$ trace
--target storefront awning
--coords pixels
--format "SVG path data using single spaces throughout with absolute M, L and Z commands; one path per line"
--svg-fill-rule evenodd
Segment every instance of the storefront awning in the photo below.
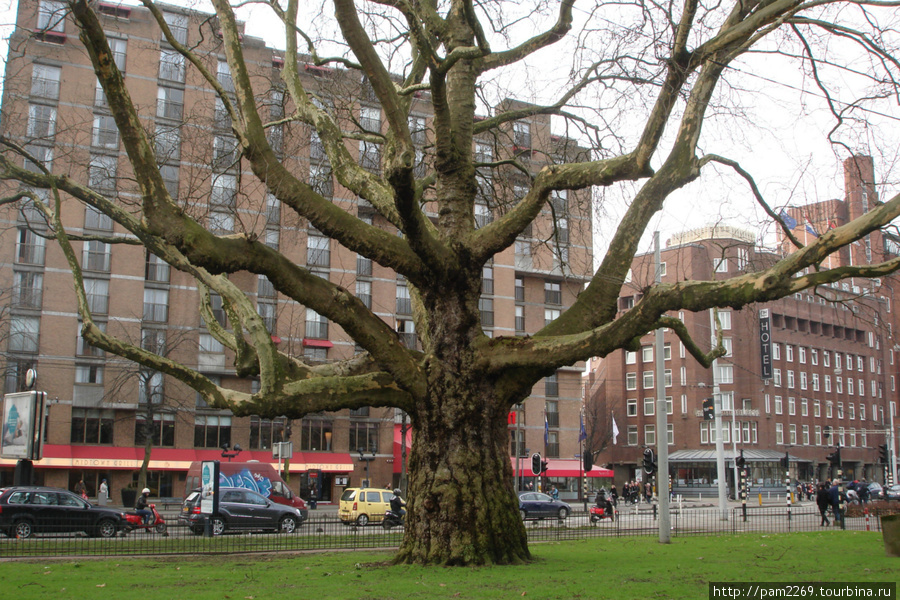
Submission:
M 615 475 L 613 470 L 595 466 L 589 471 L 583 473 L 581 461 L 577 459 L 548 459 L 548 469 L 545 476 L 552 477 L 580 477 L 583 475 L 587 477 L 598 478 L 611 478 Z M 533 476 L 531 468 L 531 457 L 519 459 L 519 466 L 525 476 Z M 515 457 L 512 457 L 513 470 L 517 475 L 517 461 Z
M 410 425 L 406 425 L 405 437 L 400 423 L 394 424 L 393 449 L 393 473 L 397 474 L 402 473 L 403 463 L 402 453 L 405 445 L 407 458 L 407 462 L 412 442 L 412 429 Z
M 125 470 L 139 470 L 144 456 L 144 447 L 126 447 L 63 445 L 44 444 L 42 460 L 33 462 L 36 468 Z M 156 471 L 187 471 L 192 462 L 216 460 L 227 462 L 220 449 L 192 449 L 152 448 L 149 469 Z M 289 472 L 294 473 L 317 469 L 327 472 L 351 472 L 355 466 L 348 453 L 303 452 L 295 452 L 289 464 Z M 278 465 L 277 460 L 273 459 L 271 450 L 244 450 L 231 460 L 235 462 L 257 462 Z M 16 459 L 0 459 L 0 467 L 15 467 Z

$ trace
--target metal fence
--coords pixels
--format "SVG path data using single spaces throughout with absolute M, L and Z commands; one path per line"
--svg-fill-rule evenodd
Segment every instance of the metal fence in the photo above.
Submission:
M 217 554 L 345 549 L 382 549 L 397 548 L 403 536 L 403 528 L 384 529 L 378 524 L 366 526 L 344 525 L 334 514 L 316 513 L 293 533 L 243 533 L 226 531 L 222 536 L 210 537 L 195 534 L 172 518 L 166 535 L 138 530 L 104 539 L 81 533 L 36 533 L 27 539 L 10 538 L 8 530 L 0 537 L 0 559 L 29 557 L 78 556 Z M 787 508 L 787 506 L 747 508 L 746 519 L 740 509 L 672 508 L 670 518 L 671 536 L 723 535 L 753 532 L 783 533 L 821 531 L 819 512 L 813 506 Z M 616 519 L 592 523 L 588 514 L 576 511 L 563 520 L 552 518 L 525 522 L 528 537 L 531 542 L 570 540 L 601 537 L 658 536 L 659 518 L 646 505 L 640 508 L 623 507 Z M 845 529 L 857 531 L 880 531 L 880 519 L 863 515 L 845 518 Z M 828 517 L 835 528 L 833 516 Z

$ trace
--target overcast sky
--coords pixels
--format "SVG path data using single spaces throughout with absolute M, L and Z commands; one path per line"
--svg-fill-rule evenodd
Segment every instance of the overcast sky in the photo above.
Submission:
M 744 121 L 728 115 L 713 115 L 705 124 L 701 151 L 719 154 L 737 160 L 757 177 L 760 188 L 770 204 L 777 208 L 843 196 L 842 159 L 849 155 L 848 149 L 831 145 L 824 134 L 835 123 L 816 89 L 799 94 L 799 88 L 811 89 L 799 70 L 768 53 L 742 58 L 727 75 L 730 82 L 754 93 L 736 98 L 745 114 Z M 762 211 L 757 208 L 744 182 L 724 167 L 708 167 L 699 180 L 673 195 L 650 228 L 660 230 L 663 244 L 669 235 L 682 230 L 720 222 L 750 229 L 762 240 L 771 241 Z M 870 115 L 871 127 L 857 129 L 853 136 L 840 136 L 855 152 L 875 155 L 876 182 L 881 198 L 892 196 L 900 191 L 900 146 L 897 133 L 900 129 L 900 111 L 896 99 L 880 103 Z M 605 239 L 633 193 L 627 187 L 602 194 L 602 204 L 598 205 L 597 250 L 602 250 Z M 259 6 L 240 15 L 247 22 L 247 34 L 265 39 L 270 45 L 284 48 L 283 37 L 278 35 L 277 22 L 261 18 L 268 12 Z M 3 37 L 7 38 L 14 16 L 15 0 L 0 0 L 0 24 L 4 24 Z M 525 88 L 517 97 L 530 100 L 540 90 L 553 89 L 552 84 Z M 538 57 L 528 76 L 542 76 L 554 70 L 542 67 L 545 57 Z M 839 87 L 848 91 L 859 83 L 847 69 Z M 210 10 L 208 2 L 170 0 L 170 4 L 182 4 Z M 648 234 L 643 244 L 648 251 L 651 241 Z M 576 19 L 585 14 L 576 11 Z M 7 55 L 4 42 L 2 56 Z

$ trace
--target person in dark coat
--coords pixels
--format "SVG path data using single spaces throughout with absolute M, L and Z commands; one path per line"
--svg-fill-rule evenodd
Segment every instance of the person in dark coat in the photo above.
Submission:
M 825 483 L 820 483 L 816 495 L 816 503 L 821 516 L 820 526 L 829 526 L 830 523 L 827 517 L 827 512 L 831 503 L 829 491 Z

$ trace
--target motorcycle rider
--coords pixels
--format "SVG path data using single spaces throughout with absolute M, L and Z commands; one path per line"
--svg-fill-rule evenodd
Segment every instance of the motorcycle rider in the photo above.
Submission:
M 390 508 L 392 512 L 398 516 L 401 521 L 404 519 L 406 512 L 404 509 L 406 505 L 401 496 L 401 490 L 397 488 L 393 490 L 393 495 L 390 500 Z
M 135 507 L 135 512 L 141 515 L 145 525 L 149 523 L 153 513 L 148 509 L 149 503 L 148 498 L 149 500 L 150 491 L 148 488 L 144 488 L 141 493 L 141 494 L 137 499 Z

